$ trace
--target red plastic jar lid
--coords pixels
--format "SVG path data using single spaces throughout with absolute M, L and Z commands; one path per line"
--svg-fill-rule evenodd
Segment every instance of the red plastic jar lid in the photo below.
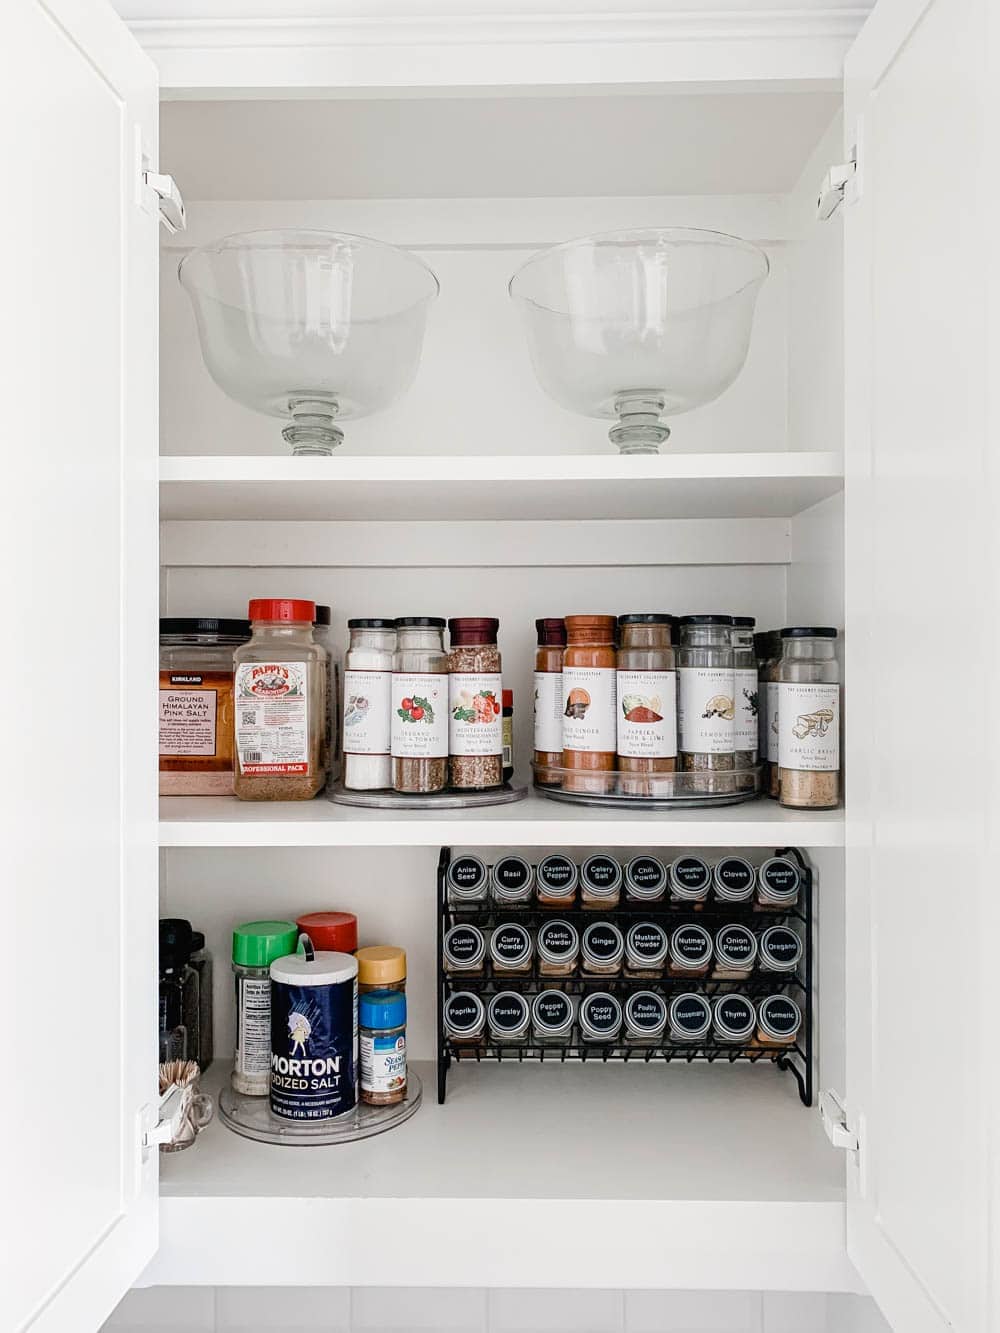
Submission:
M 303 915 L 297 918 L 296 924 L 300 932 L 308 934 L 316 950 L 349 953 L 354 953 L 358 947 L 357 917 L 352 913 L 333 911 L 321 911 Z
M 502 707 L 505 709 L 513 709 L 513 691 L 510 689 L 502 689 Z
M 249 604 L 249 618 L 252 622 L 261 621 L 302 622 L 313 624 L 316 617 L 316 604 L 312 601 L 297 599 L 266 598 L 251 600 Z

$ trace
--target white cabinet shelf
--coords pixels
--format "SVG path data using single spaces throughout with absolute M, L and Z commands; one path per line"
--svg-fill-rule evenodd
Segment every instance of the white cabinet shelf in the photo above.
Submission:
M 844 488 L 841 455 L 819 452 L 671 454 L 632 457 L 536 455 L 476 458 L 472 476 L 464 456 L 411 457 L 335 456 L 327 459 L 272 456 L 170 456 L 160 458 L 161 519 L 167 520 L 452 520 L 459 514 L 466 520 L 610 519 L 791 517 Z M 494 477 L 497 483 L 484 485 L 482 479 Z
M 147 1276 L 152 1283 L 385 1285 L 387 1274 L 399 1285 L 467 1285 L 855 1290 L 858 1283 L 844 1251 L 843 1162 L 824 1137 L 817 1114 L 801 1108 L 793 1079 L 762 1066 L 453 1066 L 446 1105 L 436 1105 L 433 1065 L 418 1065 L 426 1100 L 412 1120 L 388 1134 L 355 1144 L 297 1150 L 244 1140 L 216 1122 L 191 1151 L 161 1159 L 161 1248 Z M 205 1083 L 216 1090 L 229 1068 L 214 1066 Z M 389 1229 L 401 1242 L 384 1248 Z
M 531 846 L 772 846 L 789 843 L 805 847 L 827 847 L 844 845 L 843 811 L 798 812 L 786 810 L 765 798 L 739 806 L 658 814 L 631 811 L 609 812 L 558 803 L 532 793 L 524 802 L 470 811 L 410 811 L 395 813 L 336 805 L 322 798 L 302 803 L 255 803 L 223 797 L 165 797 L 160 800 L 160 847 L 321 846 L 359 847 L 370 846 L 510 845 Z

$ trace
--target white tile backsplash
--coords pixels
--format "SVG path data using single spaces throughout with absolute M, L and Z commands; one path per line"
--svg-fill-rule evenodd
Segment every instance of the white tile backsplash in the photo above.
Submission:
M 211 1333 L 216 1333 L 214 1287 L 168 1287 L 136 1288 L 127 1293 L 103 1327 L 109 1333 Z
M 486 1292 L 480 1289 L 446 1288 L 357 1288 L 352 1290 L 352 1333 L 415 1333 L 420 1330 L 448 1333 L 486 1333 Z
M 616 1290 L 498 1289 L 488 1292 L 489 1333 L 624 1333 L 624 1306 L 623 1293 Z
M 216 1289 L 216 1323 L 214 1333 L 351 1333 L 351 1291 L 347 1288 L 319 1287 L 225 1287 Z
M 828 1306 L 826 1295 L 813 1293 L 782 1292 L 778 1293 L 765 1293 L 763 1297 L 763 1333 L 828 1333 Z
M 625 1293 L 625 1333 L 762 1333 L 762 1296 L 757 1292 L 631 1291 Z

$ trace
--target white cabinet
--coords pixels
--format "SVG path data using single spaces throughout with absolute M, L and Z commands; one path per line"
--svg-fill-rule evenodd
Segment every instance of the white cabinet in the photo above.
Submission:
M 988 1195 L 996 1180 L 985 978 L 997 909 L 987 893 L 997 727 L 987 700 L 996 603 L 988 320 L 997 305 L 987 217 L 989 87 L 997 83 L 983 0 L 882 0 L 848 54 L 862 16 L 842 7 L 736 12 L 524 4 L 502 15 L 476 4 L 458 18 L 349 4 L 276 27 L 262 9 L 203 21 L 165 18 L 153 0 L 121 6 L 159 68 L 164 157 L 157 161 L 154 69 L 98 0 L 76 7 L 17 0 L 4 82 L 11 183 L 34 207 L 3 216 L 16 293 L 5 352 L 15 484 L 5 488 L 13 607 L 26 625 L 59 626 L 29 667 L 34 689 L 61 705 L 14 715 L 23 764 L 8 799 L 19 913 L 17 1004 L 19 1060 L 42 1097 L 24 1129 L 48 1173 L 16 1181 L 15 1215 L 51 1239 L 19 1260 L 15 1327 L 92 1328 L 155 1253 L 143 1280 L 179 1283 L 382 1283 L 372 1247 L 390 1219 L 414 1236 L 398 1281 L 419 1284 L 860 1289 L 868 1285 L 896 1329 L 984 1333 L 990 1325 Z M 227 935 L 237 918 L 303 909 L 302 882 L 335 884 L 337 902 L 408 945 L 414 1050 L 431 1058 L 432 871 L 437 847 L 803 847 L 819 874 L 818 1081 L 842 1093 L 859 1153 L 842 1155 L 768 1069 L 673 1070 L 667 1090 L 633 1070 L 491 1070 L 396 1135 L 343 1149 L 283 1153 L 211 1128 L 194 1151 L 160 1162 L 140 1150 L 142 1108 L 154 1105 L 156 842 L 162 914 L 196 916 L 217 958 L 218 1050 L 229 1043 Z M 155 824 L 156 202 L 143 171 L 175 174 L 189 203 L 190 235 L 164 238 L 160 276 L 160 605 L 165 614 L 239 614 L 249 594 L 314 594 L 343 616 L 427 606 L 500 615 L 516 698 L 528 699 L 532 618 L 577 606 L 745 609 L 765 625 L 807 621 L 846 625 L 847 811 L 793 814 L 766 802 L 678 819 L 604 818 L 538 799 L 465 818 L 391 818 L 317 802 L 291 808 L 172 798 Z M 273 424 L 225 401 L 204 372 L 174 267 L 182 246 L 231 231 L 295 223 L 371 233 L 422 251 L 444 280 L 417 384 L 389 413 L 354 425 L 342 455 L 323 461 L 275 457 Z M 681 419 L 662 459 L 614 459 L 599 426 L 562 413 L 537 390 L 503 286 L 522 255 L 551 240 L 643 222 L 719 227 L 763 243 L 773 261 L 745 374 L 717 403 Z M 857 146 L 858 168 L 830 222 L 814 219 L 818 185 Z M 597 1270 L 587 1239 L 608 1218 L 617 1237 Z M 617 1158 L 588 1171 L 605 1132 L 627 1141 Z M 518 1228 L 524 1244 L 495 1247 L 496 1226 Z M 569 1116 L 552 1150 L 537 1129 Z

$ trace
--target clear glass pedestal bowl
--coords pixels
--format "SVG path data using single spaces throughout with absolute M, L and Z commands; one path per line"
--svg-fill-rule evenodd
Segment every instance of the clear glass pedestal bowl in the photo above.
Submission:
M 213 379 L 228 396 L 245 406 L 287 422 L 281 434 L 295 455 L 329 455 L 344 439 L 338 423 L 386 408 L 410 386 L 419 363 L 428 309 L 438 290 L 438 279 L 422 261 L 406 251 L 367 238 L 327 231 L 259 231 L 232 235 L 188 253 L 179 264 L 178 275 L 193 304 L 203 357 Z
M 541 387 L 560 405 L 582 415 L 616 420 L 608 435 L 623 454 L 656 453 L 671 432 L 662 420 L 711 402 L 733 383 L 746 361 L 757 294 L 770 268 L 766 254 L 751 243 L 718 232 L 672 228 L 622 231 L 567 242 L 534 255 L 514 275 L 508 288 L 523 316 L 532 362 Z

